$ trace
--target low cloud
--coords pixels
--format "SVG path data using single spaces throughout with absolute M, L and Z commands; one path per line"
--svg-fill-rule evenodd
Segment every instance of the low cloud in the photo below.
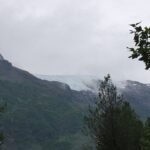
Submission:
M 123 80 L 127 79 L 136 80 L 143 82 L 150 82 L 150 72 L 144 70 L 144 65 L 142 62 L 134 61 L 128 59 L 129 53 L 126 47 L 132 45 L 132 37 L 129 33 L 129 24 L 141 21 L 143 25 L 150 25 L 149 16 L 149 6 L 150 2 L 147 0 L 139 1 L 135 0 L 131 1 L 127 0 L 100 0 L 54 0 L 56 1 L 48 0 L 0 0 L 0 49 L 1 53 L 15 65 L 33 73 L 42 74 L 84 74 L 99 75 L 103 76 L 108 73 L 112 74 L 113 78 L 116 80 Z

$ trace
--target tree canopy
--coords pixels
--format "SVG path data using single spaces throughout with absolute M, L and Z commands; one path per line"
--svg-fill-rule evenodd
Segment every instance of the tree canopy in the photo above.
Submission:
M 141 144 L 142 150 L 149 150 L 150 148 L 150 118 L 147 118 L 147 119 L 144 126 L 143 131 L 143 132 L 141 140 Z
M 132 53 L 130 57 L 128 57 L 134 59 L 139 58 L 137 59 L 144 62 L 146 67 L 145 69 L 149 69 L 150 67 L 150 27 L 144 27 L 144 28 L 139 24 L 141 23 L 137 23 L 135 24 L 131 24 L 131 26 L 133 29 L 134 30 L 130 30 L 130 33 L 134 35 L 134 47 L 128 49 L 132 52 L 130 53 Z
M 95 142 L 96 148 L 98 150 L 140 150 L 140 142 L 142 126 L 142 122 L 139 119 L 135 112 L 131 107 L 129 103 L 124 100 L 123 96 L 118 94 L 117 89 L 112 82 L 110 76 L 108 75 L 101 83 L 100 85 L 99 94 L 94 106 L 90 106 L 88 115 L 85 118 L 86 129 L 87 131 Z

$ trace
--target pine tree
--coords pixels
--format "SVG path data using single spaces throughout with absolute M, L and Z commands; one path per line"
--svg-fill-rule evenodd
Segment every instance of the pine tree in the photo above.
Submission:
M 143 135 L 141 139 L 141 148 L 142 146 L 141 150 L 150 150 L 150 118 L 147 118 L 147 122 L 146 120 L 143 131 Z
M 129 104 L 129 103 L 125 102 L 123 96 L 118 94 L 116 88 L 113 84 L 109 75 L 100 83 L 99 95 L 96 101 L 95 105 L 89 107 L 89 112 L 87 116 L 85 118 L 85 124 L 86 130 L 94 140 L 95 141 L 96 149 L 99 150 L 140 150 L 140 139 L 142 127 L 142 123 L 141 122 L 138 118 L 136 114 Z
M 3 103 L 5 104 L 0 104 L 0 115 L 1 115 L 5 112 L 7 107 L 7 103 Z M 4 135 L 1 131 L 0 134 L 0 150 L 2 149 L 1 145 L 2 146 L 4 142 Z

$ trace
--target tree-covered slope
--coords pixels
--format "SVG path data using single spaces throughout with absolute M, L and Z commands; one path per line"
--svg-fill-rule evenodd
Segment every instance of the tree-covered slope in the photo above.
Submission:
M 124 88 L 121 88 L 120 90 L 123 94 L 125 97 L 131 104 L 135 109 L 138 114 L 143 118 L 145 119 L 146 117 L 150 116 L 150 86 L 148 84 L 144 84 L 136 81 L 131 81 L 129 80 L 125 82 L 125 84 Z
M 150 86 L 149 84 L 145 84 L 135 81 L 128 80 L 126 81 L 116 81 L 115 84 L 117 86 L 118 92 L 122 93 L 126 99 L 128 101 L 129 101 L 138 113 L 138 114 L 144 118 L 145 118 L 150 115 Z M 42 79 L 46 79 L 50 81 L 56 80 L 54 81 L 59 81 L 63 82 L 67 84 L 74 89 L 79 90 L 89 90 L 97 92 L 99 88 L 99 86 L 101 79 L 97 76 L 86 76 L 82 75 L 82 76 L 73 75 L 68 76 L 62 75 L 56 76 L 46 75 L 37 75 L 37 77 L 39 77 Z
M 92 92 L 88 91 L 77 91 L 73 90 L 66 84 L 54 81 L 49 82 L 49 81 L 42 80 L 35 77 L 29 73 L 12 66 L 12 64 L 7 61 L 2 59 L 0 62 L 0 102 L 7 102 L 7 109 L 3 116 L 1 116 L 0 129 L 4 132 L 5 136 L 5 142 L 3 146 L 4 150 L 47 150 L 80 150 L 82 146 L 86 143 L 86 138 L 81 134 L 81 130 L 83 125 L 83 117 L 86 111 L 88 104 L 92 102 L 95 96 Z M 138 111 L 139 115 L 144 117 L 150 115 L 150 87 L 147 85 L 141 84 L 137 82 L 128 81 L 125 88 L 119 89 L 131 103 L 134 108 Z
M 80 136 L 81 124 L 84 113 L 85 107 L 85 101 L 88 101 L 90 97 L 90 93 L 83 92 L 79 92 L 71 90 L 68 85 L 62 83 L 56 82 L 50 82 L 38 79 L 27 72 L 21 70 L 12 66 L 10 62 L 4 61 L 0 61 L 0 100 L 3 102 L 7 102 L 7 110 L 3 116 L 1 123 L 2 129 L 5 134 L 6 138 L 4 145 L 4 149 L 19 150 L 28 150 L 33 149 L 40 150 L 42 149 L 47 150 L 51 149 L 56 150 L 61 150 L 72 149 L 73 143 L 77 141 Z

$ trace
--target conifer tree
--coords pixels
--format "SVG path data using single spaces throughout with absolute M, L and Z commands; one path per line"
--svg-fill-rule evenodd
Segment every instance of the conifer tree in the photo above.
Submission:
M 108 75 L 101 83 L 100 85 L 99 94 L 97 99 L 95 103 L 95 105 L 89 107 L 89 112 L 87 116 L 85 116 L 85 126 L 86 130 L 94 140 L 96 147 L 97 150 L 140 150 L 140 141 L 142 126 L 142 124 L 138 117 L 134 111 L 129 104 L 129 103 L 124 100 L 123 96 L 118 94 L 116 88 L 112 82 L 110 76 Z
M 150 150 L 150 118 L 147 118 L 147 119 L 144 126 L 143 133 L 141 140 L 141 150 Z
M 5 112 L 7 107 L 7 103 L 3 104 L 0 104 L 0 116 Z M 2 149 L 1 145 L 2 147 L 4 140 L 4 135 L 1 131 L 0 134 L 0 150 Z

